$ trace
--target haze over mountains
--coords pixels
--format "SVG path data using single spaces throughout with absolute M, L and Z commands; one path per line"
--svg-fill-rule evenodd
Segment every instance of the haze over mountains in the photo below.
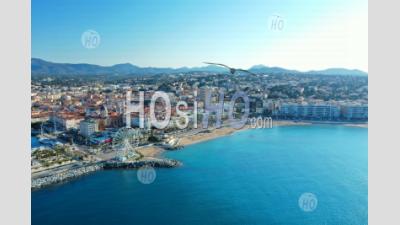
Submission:
M 150 74 L 148 75 L 167 73 L 176 73 L 199 72 L 219 72 L 223 73 L 229 71 L 225 68 L 211 65 L 202 67 L 193 67 L 169 68 L 147 67 L 141 67 L 127 63 L 110 66 L 103 66 L 91 64 L 80 63 L 76 64 L 66 63 L 56 63 L 37 58 L 31 58 L 31 74 L 34 75 L 127 75 L 131 74 L 133 75 Z M 367 76 L 367 73 L 359 70 L 351 70 L 343 68 L 332 68 L 324 70 L 301 72 L 278 67 L 269 67 L 262 65 L 257 65 L 250 68 L 248 70 L 254 73 L 271 74 L 280 74 L 285 73 L 294 74 L 298 73 L 307 74 L 336 75 Z

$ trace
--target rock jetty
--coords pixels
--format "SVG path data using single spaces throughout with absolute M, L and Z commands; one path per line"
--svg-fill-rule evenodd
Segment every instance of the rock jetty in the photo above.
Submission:
M 65 171 L 52 174 L 44 177 L 36 178 L 31 178 L 31 189 L 39 189 L 51 185 L 64 182 L 99 170 L 106 169 L 131 169 L 139 168 L 143 166 L 150 166 L 156 168 L 171 168 L 178 167 L 182 165 L 182 163 L 176 160 L 170 159 L 146 158 L 136 161 L 128 162 L 108 161 L 104 161 L 88 165 L 83 166 Z
M 137 161 L 127 162 L 107 162 L 103 163 L 103 168 L 105 169 L 109 169 L 130 168 L 139 168 L 143 166 L 149 166 L 157 168 L 171 168 L 178 167 L 182 165 L 182 163 L 176 160 L 170 159 L 164 159 L 152 158 L 150 159 L 145 159 Z
M 100 164 L 93 164 L 95 165 L 83 166 L 79 168 L 69 170 L 54 174 L 44 177 L 33 179 L 31 181 L 31 187 L 32 189 L 36 189 L 44 187 L 50 185 L 63 182 L 70 179 L 76 178 L 89 173 L 97 171 L 102 169 L 102 165 Z

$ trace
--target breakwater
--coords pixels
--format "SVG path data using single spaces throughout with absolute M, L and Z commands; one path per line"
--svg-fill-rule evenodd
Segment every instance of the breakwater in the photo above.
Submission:
M 52 174 L 44 177 L 36 178 L 31 178 L 31 190 L 38 189 L 49 186 L 55 184 L 65 182 L 72 179 L 97 171 L 105 169 L 134 169 L 139 168 L 143 166 L 149 166 L 157 168 L 171 168 L 178 167 L 182 165 L 182 163 L 176 160 L 170 159 L 164 159 L 152 158 L 150 159 L 144 159 L 136 161 L 128 162 L 108 161 L 104 161 L 88 165 L 83 166 L 65 171 Z
M 76 178 L 89 173 L 97 171 L 102 169 L 102 165 L 100 164 L 94 164 L 92 165 L 84 166 L 57 173 L 52 174 L 48 176 L 37 178 L 31 180 L 31 189 L 37 189 L 50 185 L 60 183 L 66 181 L 70 179 Z
M 176 160 L 170 159 L 161 159 L 153 158 L 151 159 L 146 159 L 137 161 L 129 162 L 104 162 L 103 165 L 103 169 L 112 169 L 139 168 L 143 166 L 149 166 L 157 168 L 172 168 L 177 167 L 182 165 L 182 163 Z

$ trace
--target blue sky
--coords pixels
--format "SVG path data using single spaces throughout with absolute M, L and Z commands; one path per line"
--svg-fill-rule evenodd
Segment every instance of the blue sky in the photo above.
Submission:
M 245 68 L 259 64 L 302 70 L 320 69 L 335 67 L 355 68 L 368 71 L 368 1 L 364 0 L 307 0 L 303 1 L 293 0 L 137 0 L 32 0 L 32 56 L 51 61 L 75 63 L 81 62 L 108 65 L 127 62 L 141 66 L 173 67 L 190 66 L 201 66 L 203 61 L 214 61 Z M 94 49 L 84 48 L 81 43 L 81 34 L 89 29 L 97 31 L 102 39 L 100 45 Z M 270 29 L 274 14 L 283 17 L 284 25 L 282 30 Z

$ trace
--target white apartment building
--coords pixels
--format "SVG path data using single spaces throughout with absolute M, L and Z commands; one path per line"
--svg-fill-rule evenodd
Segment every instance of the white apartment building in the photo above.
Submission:
M 68 130 L 73 128 L 78 129 L 80 122 L 84 119 L 83 117 L 66 115 L 59 115 L 55 116 L 52 116 L 51 118 L 52 122 L 56 124 L 55 126 L 57 130 Z
M 331 105 L 312 105 L 292 104 L 283 104 L 277 112 L 276 112 L 278 116 L 285 117 L 287 117 L 296 119 L 306 119 L 327 120 L 334 120 L 339 118 L 340 114 L 340 110 L 339 106 Z
M 90 119 L 88 120 L 81 121 L 79 126 L 80 128 L 80 134 L 86 137 L 88 137 L 94 133 L 98 131 L 98 125 L 96 121 Z

